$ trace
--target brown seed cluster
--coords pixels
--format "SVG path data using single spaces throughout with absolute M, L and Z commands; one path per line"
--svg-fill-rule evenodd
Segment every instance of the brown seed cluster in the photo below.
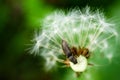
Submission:
M 89 58 L 90 54 L 89 56 L 89 50 L 87 48 L 83 48 L 79 47 L 79 48 L 74 47 L 70 48 L 68 45 L 68 43 L 64 40 L 62 40 L 62 48 L 65 55 L 66 55 L 67 59 L 65 62 L 65 64 L 69 64 L 69 61 L 74 62 L 72 63 L 77 64 L 77 57 L 79 57 L 81 55 L 87 58 Z
M 88 49 L 83 47 L 84 48 L 78 47 L 80 48 L 72 47 L 71 50 L 72 54 L 76 57 L 79 57 L 81 55 L 86 56 L 84 57 L 89 58 L 90 54 L 89 56 L 89 50 Z

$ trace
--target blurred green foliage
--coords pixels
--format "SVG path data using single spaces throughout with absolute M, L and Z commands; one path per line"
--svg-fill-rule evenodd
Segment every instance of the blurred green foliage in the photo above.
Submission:
M 102 9 L 107 17 L 113 17 L 112 21 L 116 21 L 117 25 L 117 29 L 119 32 L 120 28 L 119 23 L 120 18 L 119 13 L 120 15 L 120 1 L 118 0 L 0 0 L 0 37 L 1 35 L 0 41 L 1 45 L 0 54 L 0 80 L 76 80 L 69 75 L 74 72 L 71 71 L 73 70 L 65 69 L 60 69 L 49 72 L 45 72 L 43 69 L 43 65 L 44 61 L 41 57 L 37 56 L 31 55 L 27 49 L 30 47 L 30 41 L 33 37 L 34 33 L 35 30 L 40 28 L 40 21 L 48 14 L 52 12 L 57 9 L 61 9 L 66 10 L 76 7 L 82 8 L 86 6 L 87 5 L 91 7 L 96 9 L 97 8 Z M 91 76 L 95 78 L 89 80 L 119 80 L 119 76 L 120 72 L 119 70 L 120 64 L 119 59 L 120 61 L 120 54 L 119 56 L 120 48 L 119 50 L 120 44 L 118 39 L 118 43 L 115 48 L 117 56 L 116 54 L 115 58 L 116 57 L 114 61 L 111 65 L 97 69 L 93 69 L 88 72 L 93 74 Z M 84 76 L 80 79 L 84 80 Z

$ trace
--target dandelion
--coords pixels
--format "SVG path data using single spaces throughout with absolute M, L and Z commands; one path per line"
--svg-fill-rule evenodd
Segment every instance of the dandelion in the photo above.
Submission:
M 63 11 L 56 11 L 45 18 L 41 24 L 42 28 L 42 30 L 39 34 L 35 34 L 35 36 L 33 40 L 34 42 L 33 47 L 31 51 L 31 53 L 34 53 L 41 56 L 45 59 L 45 68 L 48 70 L 52 69 L 53 67 L 57 65 L 57 63 L 62 63 L 66 66 L 67 66 L 71 67 L 73 71 L 78 72 L 84 72 L 89 64 L 89 60 L 92 58 L 96 58 L 91 56 L 95 55 L 100 56 L 101 53 L 108 54 L 105 58 L 111 61 L 113 54 L 111 54 L 107 53 L 108 49 L 111 44 L 110 45 L 109 40 L 114 39 L 118 36 L 118 35 L 115 29 L 114 24 L 109 22 L 102 13 L 98 10 L 91 12 L 89 7 L 87 7 L 82 10 L 76 9 L 71 10 L 66 13 Z M 64 44 L 65 42 L 65 46 Z M 76 63 L 75 61 L 76 59 Z

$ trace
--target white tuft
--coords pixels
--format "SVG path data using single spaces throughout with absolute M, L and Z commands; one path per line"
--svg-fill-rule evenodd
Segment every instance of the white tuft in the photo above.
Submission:
M 61 55 L 65 56 L 62 50 L 61 44 L 63 39 L 68 42 L 71 48 L 71 46 L 80 47 L 78 46 L 88 48 L 91 53 L 94 53 L 94 51 L 98 51 L 103 52 L 111 45 L 108 41 L 113 38 L 114 38 L 118 35 L 114 27 L 116 25 L 109 23 L 103 14 L 104 13 L 99 12 L 98 10 L 94 12 L 91 12 L 89 7 L 87 7 L 83 10 L 85 11 L 82 11 L 78 9 L 72 9 L 74 10 L 67 12 L 69 13 L 65 13 L 62 11 L 57 11 L 47 16 L 43 21 L 41 27 L 42 25 L 42 32 L 40 32 L 37 36 L 36 34 L 34 40 L 34 45 L 31 51 L 31 53 L 35 53 L 35 54 L 43 56 L 46 61 L 46 66 L 50 65 L 49 66 L 50 69 L 57 64 L 55 63 L 58 62 L 63 62 L 63 59 L 61 59 L 57 56 Z M 111 59 L 111 56 L 108 56 L 109 59 Z M 81 68 L 81 70 L 82 70 L 84 71 L 85 70 Z M 86 63 L 84 63 L 85 65 L 83 66 L 86 66 Z M 52 56 L 51 54 L 52 52 Z M 80 64 L 82 64 L 81 62 Z

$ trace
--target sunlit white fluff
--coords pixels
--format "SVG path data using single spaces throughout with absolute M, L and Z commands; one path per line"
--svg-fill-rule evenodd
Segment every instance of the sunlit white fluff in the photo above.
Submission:
M 53 13 L 49 15 L 41 22 L 42 30 L 40 33 L 35 34 L 35 36 L 33 40 L 34 42 L 33 49 L 32 47 L 31 53 L 35 53 L 34 54 L 43 56 L 43 57 L 46 61 L 45 63 L 46 69 L 50 70 L 52 67 L 56 65 L 56 62 L 63 62 L 64 60 L 59 58 L 59 55 L 61 55 L 65 56 L 62 50 L 61 44 L 62 40 L 63 39 L 68 42 L 68 43 L 70 46 L 83 47 L 88 48 L 91 54 L 98 54 L 100 53 L 95 53 L 95 51 L 103 52 L 107 52 L 106 51 L 110 44 L 111 45 L 109 42 L 109 40 L 114 38 L 118 35 L 115 29 L 114 30 L 115 25 L 112 23 L 108 22 L 108 21 L 103 14 L 104 13 L 99 12 L 99 10 L 97 10 L 93 12 L 91 12 L 89 6 L 82 10 L 82 11 L 78 9 L 74 9 L 66 13 L 63 11 L 56 11 Z M 108 53 L 108 57 L 106 54 L 106 58 L 111 59 L 113 54 L 110 54 L 110 58 Z

